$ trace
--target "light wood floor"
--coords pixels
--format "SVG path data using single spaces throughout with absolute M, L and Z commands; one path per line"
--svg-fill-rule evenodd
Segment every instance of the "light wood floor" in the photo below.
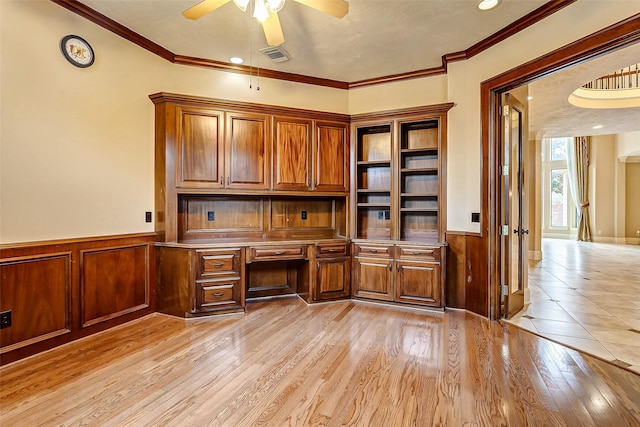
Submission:
M 51 425 L 140 426 L 421 426 L 640 426 L 640 375 L 571 350 L 511 325 L 492 322 L 467 313 L 449 311 L 441 315 L 356 302 L 345 302 L 308 306 L 296 298 L 250 303 L 246 314 L 188 321 L 156 314 L 1 368 L 0 373 L 0 426 L 47 426 Z

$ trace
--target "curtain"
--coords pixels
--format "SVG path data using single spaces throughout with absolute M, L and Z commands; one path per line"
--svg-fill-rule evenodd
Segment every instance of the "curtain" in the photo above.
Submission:
M 589 141 L 588 137 L 575 137 L 573 143 L 568 143 L 568 158 L 567 162 L 569 171 L 568 175 L 571 189 L 572 199 L 579 212 L 579 216 L 577 241 L 591 241 L 591 234 L 589 224 L 588 205 L 589 207 L 588 192 Z

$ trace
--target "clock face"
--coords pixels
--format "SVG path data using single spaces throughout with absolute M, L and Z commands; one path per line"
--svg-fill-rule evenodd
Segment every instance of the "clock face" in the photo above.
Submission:
M 78 36 L 72 35 L 68 35 L 61 40 L 60 47 L 62 52 L 66 59 L 74 65 L 83 68 L 91 66 L 95 59 L 93 50 L 87 41 Z

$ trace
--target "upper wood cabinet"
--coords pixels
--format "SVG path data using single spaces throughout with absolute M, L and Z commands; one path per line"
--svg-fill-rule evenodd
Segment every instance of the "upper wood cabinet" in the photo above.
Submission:
M 226 148 L 225 162 L 226 170 L 226 188 L 259 189 L 269 189 L 268 161 L 270 146 L 265 142 L 269 141 L 269 133 L 270 129 L 268 116 L 259 114 L 243 113 L 227 113 Z
M 176 140 L 177 186 L 181 187 L 206 188 L 219 188 L 223 187 L 224 163 L 224 112 L 191 107 L 179 107 L 177 111 L 178 121 Z
M 343 123 L 316 122 L 316 138 L 314 150 L 314 189 L 317 191 L 348 191 L 349 161 L 349 149 L 347 131 L 347 125 Z
M 309 190 L 311 185 L 311 154 L 312 124 L 311 120 L 278 117 L 274 117 L 273 124 L 274 137 L 272 150 L 273 154 L 273 189 L 284 190 Z

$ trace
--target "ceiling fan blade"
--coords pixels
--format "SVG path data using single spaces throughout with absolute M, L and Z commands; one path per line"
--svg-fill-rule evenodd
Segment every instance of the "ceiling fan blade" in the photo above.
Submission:
M 337 18 L 342 18 L 348 13 L 349 7 L 349 3 L 344 0 L 294 0 L 300 3 L 312 8 L 323 12 L 333 16 Z
M 189 19 L 196 20 L 222 6 L 232 0 L 204 0 L 199 3 L 183 12 L 183 16 Z
M 283 32 L 277 13 L 269 13 L 269 17 L 262 22 L 263 29 L 267 40 L 268 45 L 273 46 L 277 46 L 284 43 L 284 36 Z

